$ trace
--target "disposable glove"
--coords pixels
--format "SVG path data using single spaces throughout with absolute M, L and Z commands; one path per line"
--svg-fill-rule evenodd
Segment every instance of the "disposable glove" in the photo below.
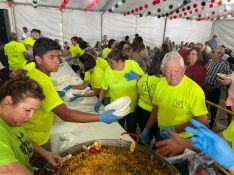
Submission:
M 65 96 L 65 92 L 63 91 L 57 91 L 57 92 L 61 99 L 63 99 Z
M 220 164 L 227 169 L 231 169 L 234 165 L 234 152 L 226 141 L 226 140 L 221 137 L 207 128 L 207 127 L 197 121 L 193 119 L 189 120 L 196 128 L 187 127 L 186 126 L 185 131 L 195 134 L 196 135 L 191 138 L 192 143 L 193 141 L 193 146 L 203 151 L 204 152 L 214 160 Z
M 146 128 L 143 128 L 145 129 L 141 132 L 140 136 L 141 140 L 144 144 L 148 144 L 148 143 L 150 140 L 149 136 L 148 136 L 150 132 L 150 129 Z
M 73 58 L 70 57 L 70 58 L 65 59 L 65 60 L 67 63 L 71 63 L 73 59 Z
M 97 102 L 94 107 L 94 111 L 98 113 L 100 109 L 101 103 L 102 102 L 98 101 Z
M 81 96 L 82 95 L 73 93 L 73 96 L 74 97 L 70 98 L 70 102 L 72 102 L 81 97 Z
M 66 92 L 72 88 L 72 85 L 69 85 L 67 86 L 62 90 Z
M 177 133 L 175 127 L 166 127 L 161 130 L 160 131 L 160 137 L 164 138 L 165 139 L 169 139 L 170 137 L 168 133 L 167 134 L 167 130 L 169 130 L 175 133 Z
M 113 115 L 113 111 L 114 113 L 115 111 L 116 110 L 112 109 L 110 110 L 109 110 L 99 115 L 99 121 L 102 122 L 109 124 L 115 122 L 116 122 L 122 118 L 124 117 L 120 117 Z
M 129 80 L 133 80 L 137 79 L 137 74 L 135 72 L 131 71 L 130 72 L 125 74 L 124 77 Z

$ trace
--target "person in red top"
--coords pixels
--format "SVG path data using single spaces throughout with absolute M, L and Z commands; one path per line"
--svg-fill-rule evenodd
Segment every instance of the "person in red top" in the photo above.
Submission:
M 202 56 L 201 52 L 199 48 L 193 47 L 195 48 L 190 49 L 188 55 L 187 60 L 188 58 L 188 65 L 186 69 L 185 74 L 194 81 L 202 88 L 204 88 L 205 70 L 205 68 L 201 65 L 199 64 L 199 60 L 200 60 Z
M 186 46 L 182 46 L 184 47 L 181 47 L 179 51 L 178 51 L 181 56 L 183 57 L 185 65 L 188 65 L 189 64 L 188 61 L 187 57 L 189 52 L 189 48 Z
M 68 42 L 65 41 L 64 44 L 64 49 L 65 51 L 69 51 L 70 47 L 69 48 Z

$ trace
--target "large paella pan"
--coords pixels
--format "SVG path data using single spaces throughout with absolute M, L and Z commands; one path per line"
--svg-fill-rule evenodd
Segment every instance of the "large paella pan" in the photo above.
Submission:
M 72 157 L 64 162 L 62 167 L 55 170 L 54 175 L 118 175 L 149 175 L 153 174 L 164 175 L 175 175 L 179 173 L 172 165 L 149 148 L 141 145 L 137 144 L 134 151 L 129 149 L 132 143 L 128 141 L 120 140 L 116 139 L 104 139 L 102 140 L 98 140 L 98 143 L 101 143 L 101 147 L 97 149 L 93 149 L 89 145 L 93 145 L 94 141 L 86 142 L 72 147 L 67 150 L 63 151 L 60 155 L 64 157 L 68 155 L 72 155 Z M 92 149 L 84 149 L 88 147 Z

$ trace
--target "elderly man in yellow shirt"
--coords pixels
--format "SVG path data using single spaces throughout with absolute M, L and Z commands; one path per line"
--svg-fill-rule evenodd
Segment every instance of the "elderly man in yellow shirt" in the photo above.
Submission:
M 147 143 L 149 140 L 148 136 L 149 130 L 156 121 L 158 121 L 158 125 L 160 129 L 160 134 L 162 138 L 169 138 L 166 131 L 169 130 L 179 133 L 180 136 L 185 138 L 191 136 L 189 133 L 184 132 L 184 128 L 192 124 L 188 121 L 192 118 L 196 119 L 205 125 L 208 124 L 207 113 L 208 113 L 205 102 L 205 96 L 203 90 L 191 79 L 184 75 L 185 67 L 183 59 L 181 55 L 177 52 L 171 52 L 166 54 L 162 62 L 161 68 L 163 73 L 165 76 L 157 85 L 155 90 L 155 94 L 153 98 L 153 109 L 151 113 L 150 117 L 141 135 L 142 141 Z
M 18 37 L 16 33 L 11 33 L 10 36 L 10 42 L 5 45 L 4 48 L 4 52 L 5 54 L 8 58 L 9 70 L 13 70 L 17 69 L 22 68 L 26 65 L 27 60 L 26 59 L 26 50 L 25 45 L 18 41 Z
M 26 38 L 25 38 L 23 42 L 25 46 L 27 49 L 27 50 L 33 47 L 34 44 L 37 39 L 39 39 L 39 35 L 40 35 L 38 30 L 36 29 L 32 29 L 31 32 L 31 36 L 30 36 Z
M 195 134 L 190 138 L 185 138 L 187 139 L 182 138 L 177 134 L 170 131 L 167 131 L 171 138 L 166 140 L 161 141 L 156 144 L 156 152 L 162 156 L 171 156 L 175 155 L 180 154 L 187 148 L 194 150 L 198 149 L 206 153 L 209 157 L 217 162 L 233 174 L 234 172 L 234 121 L 232 121 L 228 128 L 218 134 L 208 129 L 207 127 L 196 120 L 190 118 L 190 121 L 193 125 L 193 127 L 186 127 L 185 129 L 186 131 Z M 231 107 L 232 111 L 234 111 L 234 83 L 232 82 L 230 87 L 228 91 L 228 96 L 226 100 L 226 105 Z M 206 170 L 200 167 L 200 172 L 201 170 L 203 174 L 207 174 Z M 226 83 L 231 80 L 225 79 Z

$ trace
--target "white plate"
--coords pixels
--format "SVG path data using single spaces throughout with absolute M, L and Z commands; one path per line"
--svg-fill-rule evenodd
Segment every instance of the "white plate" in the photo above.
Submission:
M 124 97 L 121 97 L 114 101 L 110 104 L 109 104 L 103 109 L 106 111 L 113 109 L 115 109 L 117 111 L 122 111 L 126 109 L 126 108 L 130 106 L 129 105 L 131 102 L 131 98 L 127 96 L 122 96 Z
M 113 114 L 116 116 L 121 117 L 128 115 L 130 112 L 131 108 L 129 106 L 123 110 L 119 111 L 115 111 Z

